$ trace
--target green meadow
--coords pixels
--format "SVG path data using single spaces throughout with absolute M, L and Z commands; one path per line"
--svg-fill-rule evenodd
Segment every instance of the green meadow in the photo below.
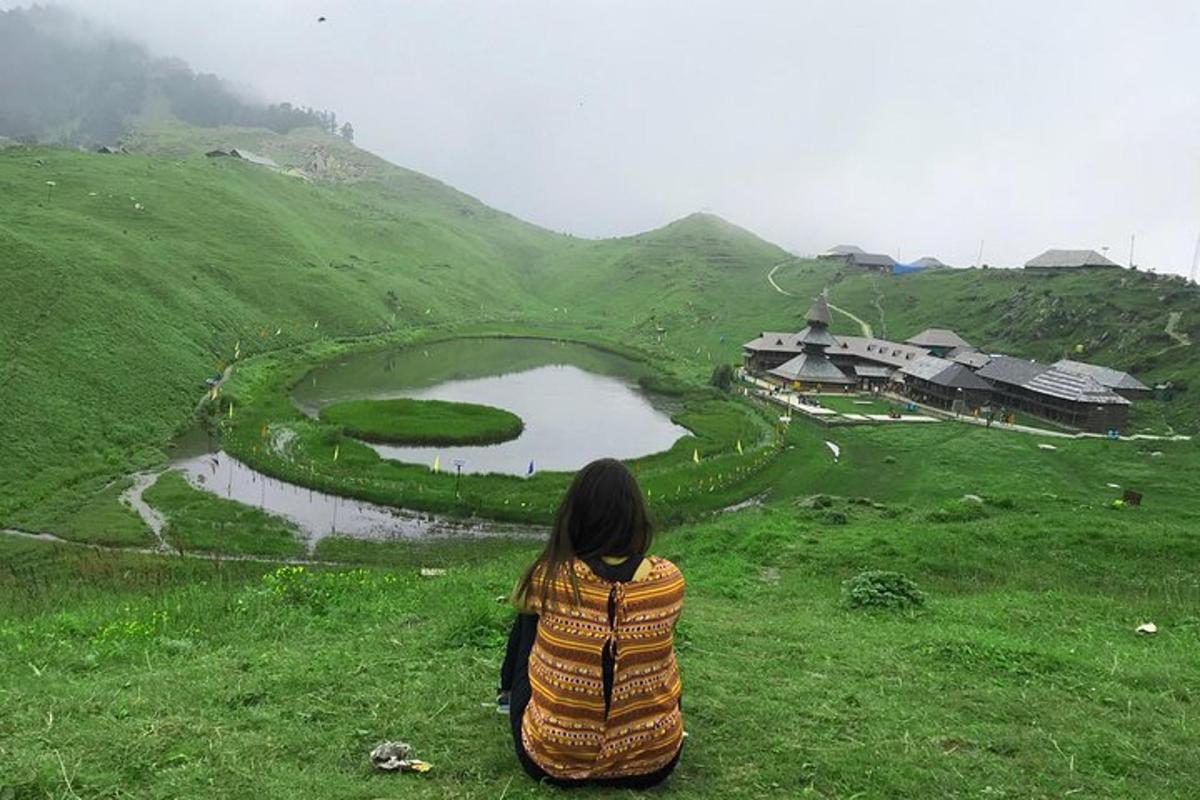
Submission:
M 522 420 L 511 412 L 485 405 L 399 398 L 388 400 L 368 400 L 346 401 L 329 405 L 321 410 L 321 420 L 341 427 L 348 436 L 368 441 L 420 445 L 459 444 L 491 444 L 510 440 L 519 436 L 524 427 Z
M 674 421 L 691 431 L 668 450 L 632 460 L 660 530 L 654 551 L 679 563 L 689 584 L 678 636 L 689 738 L 679 770 L 658 794 L 682 797 L 1191 798 L 1200 779 L 1197 689 L 1200 684 L 1200 444 L 1194 441 L 1058 439 L 958 424 L 822 426 L 710 384 L 715 367 L 739 361 L 741 343 L 763 331 L 799 329 L 811 297 L 821 290 L 883 335 L 903 339 L 928 326 L 951 327 L 982 348 L 1047 359 L 1071 355 L 1135 371 L 1146 383 L 1172 386 L 1136 409 L 1134 431 L 1196 434 L 1200 292 L 1146 272 L 1047 278 L 1000 270 L 946 270 L 884 279 L 798 258 L 713 215 L 694 215 L 634 237 L 590 241 L 543 230 L 315 131 L 208 130 L 174 126 L 139 132 L 133 156 L 109 157 L 45 148 L 0 149 L 0 396 L 7 454 L 0 466 L 0 528 L 59 539 L 0 534 L 0 798 L 554 797 L 521 774 L 491 699 L 510 611 L 499 601 L 537 550 L 532 541 L 493 539 L 392 543 L 326 537 L 309 556 L 293 523 L 201 491 L 167 471 L 141 495 L 163 518 L 162 543 L 123 499 L 136 472 L 162 469 L 172 440 L 200 423 L 226 451 L 265 474 L 325 492 L 432 513 L 545 525 L 571 476 L 449 475 L 385 460 L 356 438 L 484 436 L 504 428 L 497 417 L 454 406 L 343 403 L 309 418 L 290 395 L 308 371 L 353 352 L 413 347 L 460 337 L 501 336 L 580 342 L 636 360 L 644 388 L 671 397 Z M 843 583 L 867 569 L 901 572 L 927 596 L 920 608 L 861 611 L 845 603 Z M 330 154 L 331 175 L 311 183 L 198 151 L 232 141 L 290 164 L 315 146 Z M 435 768 L 425 776 L 372 774 L 366 753 L 383 739 L 404 739 Z M 835 397 L 828 404 L 848 413 L 885 409 Z M 834 331 L 857 334 L 858 325 L 835 311 Z M 1141 506 L 1115 504 L 1127 489 L 1143 494 Z M 215 395 L 204 381 L 225 376 Z

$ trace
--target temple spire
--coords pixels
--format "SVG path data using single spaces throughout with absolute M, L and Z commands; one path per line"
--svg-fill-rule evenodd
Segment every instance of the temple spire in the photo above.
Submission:
M 810 327 L 826 327 L 831 323 L 831 318 L 824 291 L 814 300 L 806 315 L 806 320 Z

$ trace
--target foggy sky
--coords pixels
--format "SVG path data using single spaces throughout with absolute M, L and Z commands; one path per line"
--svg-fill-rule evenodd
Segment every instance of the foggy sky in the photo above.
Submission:
M 328 108 L 355 124 L 359 144 L 403 166 L 428 173 L 509 212 L 550 228 L 595 237 L 641 232 L 696 210 L 711 210 L 801 254 L 848 242 L 910 260 L 929 254 L 956 265 L 973 264 L 982 238 L 984 263 L 1016 266 L 1048 247 L 1110 248 L 1110 258 L 1127 264 L 1131 234 L 1136 233 L 1138 265 L 1187 274 L 1200 228 L 1200 6 L 1192 1 L 920 0 L 856 2 L 652 0 L 63 0 L 68 5 L 200 70 L 216 72 L 266 98 Z

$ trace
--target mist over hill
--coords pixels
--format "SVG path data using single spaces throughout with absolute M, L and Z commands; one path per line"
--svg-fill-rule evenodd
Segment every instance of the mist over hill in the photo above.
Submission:
M 334 112 L 297 107 L 287 102 L 268 104 L 248 100 L 229 83 L 216 75 L 196 72 L 181 60 L 155 56 L 140 44 L 108 32 L 72 12 L 53 6 L 34 6 L 26 9 L 0 10 L 0 136 L 21 141 L 83 146 L 110 144 L 129 133 L 138 118 L 172 116 L 191 125 L 206 127 L 226 125 L 265 128 L 282 134 L 300 127 L 315 126 L 353 138 L 353 126 L 339 122 Z

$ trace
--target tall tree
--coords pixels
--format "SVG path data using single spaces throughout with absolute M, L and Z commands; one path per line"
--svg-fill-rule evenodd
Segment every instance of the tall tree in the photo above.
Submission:
M 349 142 L 354 142 L 354 129 L 350 122 L 346 121 L 341 127 L 340 132 L 342 137 Z

